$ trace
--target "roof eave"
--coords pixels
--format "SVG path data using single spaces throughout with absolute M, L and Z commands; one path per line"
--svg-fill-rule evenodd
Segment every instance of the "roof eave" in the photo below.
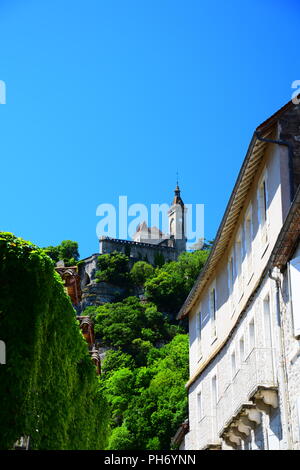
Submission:
M 232 192 L 222 219 L 214 242 L 209 256 L 194 285 L 177 316 L 178 320 L 183 318 L 189 313 L 201 291 L 201 287 L 205 285 L 211 274 L 205 279 L 208 273 L 211 263 L 215 256 L 227 222 L 232 208 L 233 208 L 240 188 L 244 180 L 251 158 L 255 153 L 263 152 L 266 144 L 259 141 L 256 135 L 256 130 L 253 135 L 248 148 L 244 161 L 237 178 L 234 188 Z M 268 124 L 268 130 L 264 134 L 269 135 L 273 130 L 274 124 L 278 121 L 272 121 L 272 126 Z M 258 129 L 262 130 L 262 124 Z M 244 200 L 246 198 L 245 194 Z

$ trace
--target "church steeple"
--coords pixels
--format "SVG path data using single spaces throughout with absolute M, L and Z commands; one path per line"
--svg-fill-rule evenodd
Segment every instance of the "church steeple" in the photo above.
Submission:
M 185 217 L 186 209 L 183 201 L 181 197 L 180 190 L 178 183 L 178 177 L 176 187 L 174 191 L 174 197 L 168 214 L 169 218 L 169 227 L 171 238 L 173 238 L 175 246 L 178 252 L 185 251 L 186 247 L 185 226 Z
M 172 205 L 177 204 L 184 206 L 184 204 L 180 195 L 180 189 L 177 180 L 177 184 L 176 187 L 174 191 L 175 194 L 172 203 Z

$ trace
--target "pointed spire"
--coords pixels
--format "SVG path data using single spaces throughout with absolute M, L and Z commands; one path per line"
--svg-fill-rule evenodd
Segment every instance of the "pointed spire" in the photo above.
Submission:
M 177 178 L 176 187 L 174 191 L 175 194 L 173 200 L 172 205 L 177 204 L 181 204 L 179 205 L 184 206 L 184 204 L 181 198 L 180 194 L 180 190 L 178 182 L 178 170 L 177 173 Z
M 180 191 L 178 179 L 178 169 L 176 172 L 176 187 L 174 191 L 176 196 L 177 195 L 180 196 Z

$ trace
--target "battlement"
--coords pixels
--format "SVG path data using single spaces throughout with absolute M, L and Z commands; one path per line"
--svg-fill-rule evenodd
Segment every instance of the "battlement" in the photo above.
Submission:
M 127 240 L 123 240 L 107 237 L 101 237 L 99 241 L 100 245 L 100 254 L 108 254 L 114 251 L 122 252 L 128 256 L 133 263 L 139 260 L 146 261 L 155 266 L 157 256 L 162 255 L 165 262 L 170 261 L 176 261 L 179 254 L 178 248 L 176 249 L 173 238 L 167 239 L 162 239 L 160 243 L 156 244 L 152 243 L 139 242 Z
M 163 245 L 162 242 L 169 243 L 171 242 L 173 245 L 173 238 L 171 237 L 168 239 L 163 239 L 158 243 L 157 244 L 151 243 L 140 242 L 129 240 L 117 239 L 105 236 L 102 236 L 99 241 L 100 241 L 100 247 L 103 242 L 107 241 L 120 245 L 135 246 L 139 248 L 141 247 L 148 248 L 156 250 L 159 248 L 159 250 L 167 250 L 174 251 L 175 247 L 172 245 Z

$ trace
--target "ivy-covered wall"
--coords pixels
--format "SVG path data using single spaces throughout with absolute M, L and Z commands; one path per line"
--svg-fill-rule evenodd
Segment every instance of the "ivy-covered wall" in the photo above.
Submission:
M 0 339 L 6 343 L 6 365 L 0 365 L 0 449 L 9 449 L 20 436 L 30 436 L 30 447 L 34 449 L 103 449 L 107 443 L 108 425 L 107 407 L 100 388 L 94 365 L 91 361 L 86 343 L 82 335 L 68 296 L 65 294 L 60 276 L 54 271 L 53 263 L 43 250 L 9 233 L 0 232 Z

